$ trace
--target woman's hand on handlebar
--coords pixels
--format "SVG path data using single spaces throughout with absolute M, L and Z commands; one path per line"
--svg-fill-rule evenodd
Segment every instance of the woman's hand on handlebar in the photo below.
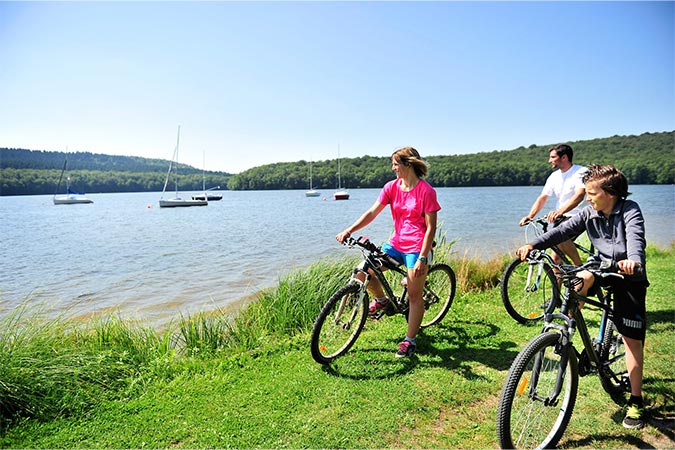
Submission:
M 524 261 L 532 250 L 534 248 L 530 245 L 528 244 L 521 247 L 516 250 L 516 255 L 521 258 L 520 259 Z

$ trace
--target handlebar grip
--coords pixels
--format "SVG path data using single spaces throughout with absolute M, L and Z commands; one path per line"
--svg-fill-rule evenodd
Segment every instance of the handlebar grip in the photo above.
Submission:
M 612 272 L 619 273 L 620 269 L 618 263 L 612 260 L 610 261 L 603 261 L 600 266 L 600 270 L 601 269 L 608 272 Z M 643 264 L 637 264 L 634 268 L 633 275 L 643 276 L 645 272 Z

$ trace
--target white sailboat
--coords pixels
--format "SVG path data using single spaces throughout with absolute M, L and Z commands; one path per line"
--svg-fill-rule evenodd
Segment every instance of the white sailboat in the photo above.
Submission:
M 58 195 L 55 193 L 53 197 L 53 205 L 76 204 L 89 204 L 94 202 L 85 196 L 85 194 L 75 192 L 71 190 L 70 185 L 70 176 L 66 176 L 66 194 Z M 67 154 L 63 167 L 57 186 L 57 191 L 60 186 L 61 180 L 63 176 L 67 169 Z
M 180 125 L 178 128 L 177 142 L 169 168 L 163 189 L 162 196 L 159 201 L 159 208 L 174 207 L 204 206 L 208 205 L 208 200 L 199 200 L 184 198 L 180 197 L 178 190 L 177 160 L 178 156 L 180 132 Z M 164 195 L 172 172 L 174 173 L 175 185 L 175 197 L 167 199 L 164 199 Z
M 309 167 L 309 190 L 305 192 L 305 196 L 308 197 L 316 197 L 320 196 L 320 192 L 316 190 L 313 186 L 312 181 L 312 163 L 310 160 Z
M 349 192 L 345 190 L 342 186 L 341 181 L 341 173 L 340 152 L 340 148 L 338 144 L 338 173 L 337 171 L 338 184 L 337 191 L 333 193 L 334 200 L 348 200 L 350 196 Z
M 204 152 L 203 163 L 203 184 L 202 193 L 193 195 L 192 198 L 194 200 L 219 201 L 222 199 L 223 194 L 218 192 L 209 192 L 215 189 L 220 189 L 220 186 L 216 186 L 208 189 L 205 188 L 205 154 Z

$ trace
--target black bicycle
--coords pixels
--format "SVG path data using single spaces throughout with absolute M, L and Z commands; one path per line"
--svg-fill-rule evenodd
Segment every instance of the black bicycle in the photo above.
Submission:
M 555 265 L 550 255 L 534 249 L 531 253 L 533 259 L 541 258 L 557 270 L 564 286 L 560 313 L 546 313 L 542 332 L 530 341 L 513 361 L 502 390 L 497 413 L 497 433 L 501 448 L 553 448 L 562 436 L 569 422 L 576 401 L 579 376 L 597 374 L 603 388 L 617 404 L 623 405 L 630 390 L 630 383 L 626 369 L 624 344 L 623 339 L 614 326 L 611 305 L 613 298 L 612 288 L 603 287 L 598 295 L 599 300 L 581 296 L 574 288 L 583 281 L 576 275 L 584 269 L 593 273 L 598 283 L 604 278 L 611 277 L 623 278 L 613 262 L 590 260 L 582 266 L 564 265 Z M 581 311 L 581 304 L 593 305 L 602 311 L 598 336 L 592 339 Z M 578 334 L 584 347 L 579 351 L 573 346 L 573 337 Z
M 370 271 L 380 281 L 385 293 L 390 300 L 385 308 L 375 315 L 374 319 L 379 319 L 386 315 L 402 314 L 407 318 L 409 307 L 407 291 L 407 271 L 400 267 L 396 260 L 382 251 L 365 237 L 354 239 L 350 237 L 345 240 L 343 244 L 351 248 L 359 246 L 364 258 L 353 271 L 348 283 L 337 290 L 324 305 L 314 324 L 311 337 L 311 354 L 319 364 L 328 364 L 348 351 L 356 341 L 364 326 L 369 313 L 369 298 L 367 287 L 372 278 Z M 423 294 L 425 313 L 421 328 L 425 328 L 440 322 L 450 309 L 456 290 L 456 280 L 454 272 L 449 265 L 440 263 L 429 266 Z M 356 277 L 359 272 L 365 277 L 363 282 Z M 395 294 L 394 288 L 401 289 L 399 296 Z M 392 280 L 400 280 L 400 283 L 389 282 L 388 278 Z
M 541 320 L 546 312 L 552 312 L 559 303 L 559 289 L 555 274 L 551 266 L 543 259 L 523 261 L 519 258 L 515 258 L 505 269 L 503 273 L 500 288 L 502 300 L 506 310 L 513 319 L 522 324 L 532 323 Z M 526 229 L 526 242 L 530 242 L 532 238 L 546 232 L 550 224 L 545 216 L 527 221 L 524 225 Z M 576 242 L 574 244 L 581 254 L 587 257 L 592 255 L 594 251 L 593 245 L 587 248 Z M 557 254 L 566 266 L 571 264 L 569 259 L 556 245 L 550 249 Z M 562 220 L 568 218 L 563 216 Z

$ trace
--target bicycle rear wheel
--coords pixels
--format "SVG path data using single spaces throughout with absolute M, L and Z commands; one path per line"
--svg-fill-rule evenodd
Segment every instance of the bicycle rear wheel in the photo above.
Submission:
M 569 422 L 575 404 L 578 385 L 578 369 L 576 356 L 571 345 L 560 351 L 560 333 L 548 332 L 539 335 L 529 342 L 512 363 L 501 394 L 497 417 L 497 433 L 501 448 L 516 449 L 547 448 L 555 446 L 562 436 Z M 549 403 L 560 375 L 562 378 L 561 391 L 554 405 Z M 560 371 L 564 359 L 567 359 L 564 372 Z
M 610 396 L 615 403 L 623 406 L 630 391 L 630 382 L 627 371 L 625 360 L 625 348 L 622 335 L 619 333 L 611 320 L 607 320 L 605 327 L 600 353 L 600 360 L 603 366 L 599 371 L 599 375 L 602 387 Z
M 421 324 L 421 328 L 429 327 L 438 323 L 442 320 L 449 310 L 452 304 L 456 291 L 456 280 L 455 273 L 449 265 L 439 263 L 431 266 L 428 271 L 426 283 L 425 283 L 423 296 L 425 307 L 425 314 Z
M 368 294 L 362 285 L 354 283 L 345 285 L 333 294 L 324 306 L 318 316 L 313 327 L 310 346 L 312 356 L 319 364 L 328 364 L 338 357 L 344 355 L 355 342 L 364 326 L 368 312 Z
M 504 271 L 500 288 L 503 303 L 509 315 L 519 323 L 525 324 L 537 321 L 543 318 L 545 312 L 554 310 L 559 298 L 559 291 L 555 275 L 551 267 L 543 262 L 522 261 L 517 257 L 508 265 Z

